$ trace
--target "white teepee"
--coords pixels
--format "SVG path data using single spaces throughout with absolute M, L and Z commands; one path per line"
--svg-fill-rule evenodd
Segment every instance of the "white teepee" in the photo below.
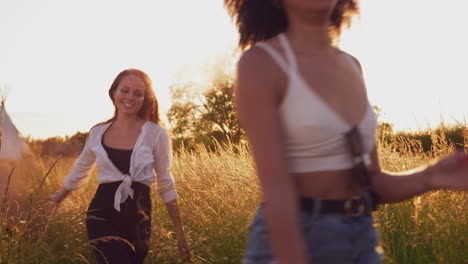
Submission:
M 31 152 L 29 148 L 23 140 L 20 135 L 17 129 L 14 125 L 5 108 L 5 98 L 3 95 L 0 99 L 1 100 L 0 111 L 0 160 L 4 159 L 15 160 L 20 160 L 23 158 L 23 154 L 30 154 Z

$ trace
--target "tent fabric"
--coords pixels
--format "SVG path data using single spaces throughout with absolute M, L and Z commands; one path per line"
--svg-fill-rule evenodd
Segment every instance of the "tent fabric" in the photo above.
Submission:
M 3 102 L 0 107 L 0 160 L 4 159 L 15 160 L 20 160 L 24 157 L 22 155 L 27 153 L 31 153 L 29 148 L 21 137 L 20 134 L 6 111 Z

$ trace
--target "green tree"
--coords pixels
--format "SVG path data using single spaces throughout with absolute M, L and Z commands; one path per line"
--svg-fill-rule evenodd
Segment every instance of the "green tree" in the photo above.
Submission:
M 172 105 L 168 112 L 167 116 L 174 140 L 173 145 L 176 150 L 182 147 L 191 148 L 196 144 L 203 144 L 211 149 L 215 148 L 216 143 L 222 143 L 230 142 L 235 144 L 240 142 L 243 138 L 243 132 L 240 127 L 234 101 L 235 83 L 232 72 L 235 59 L 234 55 L 229 57 L 223 57 L 213 64 L 209 65 L 204 70 L 209 73 L 211 77 L 206 83 L 202 84 L 194 82 L 179 82 L 175 83 L 171 86 L 172 100 Z
M 217 138 L 218 141 L 223 141 L 227 140 L 233 143 L 239 143 L 243 135 L 243 131 L 241 129 L 234 101 L 234 90 L 235 92 L 234 81 L 231 79 L 225 79 L 214 83 L 213 88 L 207 91 L 204 95 L 203 111 L 202 118 L 203 120 L 212 124 L 212 131 L 219 131 L 222 138 Z
M 173 103 L 167 114 L 173 137 L 174 137 L 174 148 L 177 149 L 183 146 L 187 148 L 191 148 L 196 144 L 202 143 L 209 148 L 214 148 L 215 142 L 222 143 L 230 142 L 235 144 L 240 142 L 244 135 L 239 123 L 234 101 L 234 95 L 235 87 L 233 78 L 218 80 L 212 82 L 212 86 L 202 94 L 194 95 L 186 95 L 195 89 L 192 88 L 193 83 L 178 84 L 172 87 L 172 93 Z

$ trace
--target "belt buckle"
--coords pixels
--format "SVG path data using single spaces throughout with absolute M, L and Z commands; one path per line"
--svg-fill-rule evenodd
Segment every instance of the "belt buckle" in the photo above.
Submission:
M 345 201 L 344 206 L 345 212 L 349 215 L 353 217 L 357 217 L 363 214 L 366 210 L 366 202 L 364 198 L 359 196 L 355 196 Z M 357 202 L 357 206 L 354 210 L 353 207 L 353 202 Z

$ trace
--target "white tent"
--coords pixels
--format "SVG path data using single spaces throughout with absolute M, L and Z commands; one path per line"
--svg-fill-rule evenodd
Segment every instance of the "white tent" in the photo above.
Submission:
M 0 115 L 0 160 L 4 159 L 15 160 L 20 160 L 23 158 L 23 154 L 30 154 L 31 152 L 29 148 L 23 140 L 20 135 L 17 129 L 14 125 L 11 119 L 5 109 L 5 97 L 1 98 Z

